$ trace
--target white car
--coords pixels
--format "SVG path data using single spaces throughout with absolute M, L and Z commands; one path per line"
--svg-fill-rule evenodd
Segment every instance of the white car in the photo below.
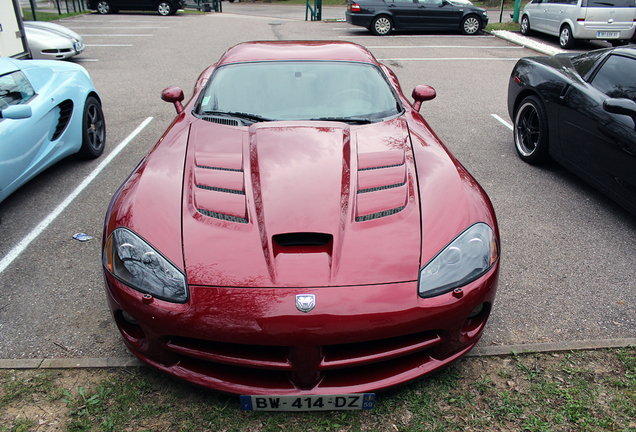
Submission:
M 83 38 L 77 33 L 62 26 L 53 23 L 36 21 L 24 21 L 24 27 L 30 52 L 33 59 L 54 59 L 63 60 L 78 55 L 84 51 L 84 47 Z
M 635 0 L 533 0 L 523 8 L 521 19 L 521 33 L 526 35 L 533 31 L 541 32 L 559 37 L 560 46 L 565 49 L 572 48 L 576 40 L 606 40 L 616 46 L 627 44 L 634 33 L 636 26 L 636 7 Z

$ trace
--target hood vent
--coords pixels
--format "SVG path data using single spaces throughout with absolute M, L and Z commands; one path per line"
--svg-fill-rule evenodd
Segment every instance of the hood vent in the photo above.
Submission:
M 249 222 L 247 217 L 245 196 L 244 175 L 242 168 L 242 154 L 224 154 L 199 152 L 196 157 L 197 161 L 194 169 L 193 184 L 193 197 L 197 212 L 205 216 L 225 221 L 245 224 Z
M 60 110 L 58 122 L 54 133 L 50 141 L 56 141 L 62 134 L 68 125 L 73 111 L 73 102 L 70 100 L 66 100 L 61 103 L 58 106 Z
M 223 117 L 209 116 L 200 117 L 206 121 L 224 125 L 233 126 L 238 126 L 242 124 L 238 121 L 239 120 Z
M 362 153 L 358 154 L 359 165 L 358 170 L 358 188 L 356 196 L 357 203 L 356 222 L 364 222 L 393 215 L 405 209 L 408 197 L 407 170 L 404 149 L 393 149 L 382 152 Z M 386 163 L 387 161 L 396 163 Z
M 200 213 L 206 216 L 222 220 L 227 221 L 246 224 L 248 223 L 248 219 L 235 216 L 228 215 L 203 209 L 197 209 L 199 213 Z
M 362 222 L 380 218 L 389 216 L 397 213 L 401 211 L 405 208 L 405 206 L 401 206 L 396 208 L 392 209 L 363 216 L 360 216 L 356 218 L 356 222 Z

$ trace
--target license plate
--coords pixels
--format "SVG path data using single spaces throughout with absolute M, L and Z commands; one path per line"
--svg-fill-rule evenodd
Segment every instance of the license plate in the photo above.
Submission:
M 600 32 L 597 32 L 597 38 L 617 38 L 620 36 L 620 32 L 598 31 Z
M 375 401 L 375 394 L 371 393 L 365 394 L 325 395 L 291 396 L 268 396 L 264 395 L 254 396 L 240 395 L 241 406 L 244 411 L 320 411 L 373 409 Z

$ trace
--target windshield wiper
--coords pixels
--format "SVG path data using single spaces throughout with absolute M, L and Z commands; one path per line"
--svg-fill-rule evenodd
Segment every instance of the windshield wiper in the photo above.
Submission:
M 265 121 L 272 121 L 272 119 L 266 118 L 258 115 L 247 113 L 240 112 L 222 111 L 213 110 L 211 111 L 205 111 L 201 112 L 201 115 L 220 115 L 225 116 L 238 117 L 242 118 L 256 122 Z
M 368 124 L 372 122 L 370 118 L 364 117 L 320 117 L 318 118 L 312 118 L 309 120 L 316 121 L 334 121 L 343 122 L 351 124 Z

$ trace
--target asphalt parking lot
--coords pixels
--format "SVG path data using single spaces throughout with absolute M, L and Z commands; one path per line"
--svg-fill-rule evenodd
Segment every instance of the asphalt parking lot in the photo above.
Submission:
M 487 34 L 470 37 L 453 34 L 397 34 L 387 37 L 373 37 L 367 30 L 339 22 L 304 22 L 304 7 L 285 6 L 279 13 L 263 4 L 223 3 L 224 13 L 190 14 L 162 17 L 155 13 L 90 14 L 60 22 L 83 36 L 87 49 L 76 61 L 88 69 L 102 98 L 107 125 L 107 148 L 102 158 L 87 162 L 71 158 L 56 164 L 0 204 L 0 359 L 129 357 L 106 306 L 101 270 L 101 243 L 103 216 L 113 193 L 158 139 L 175 116 L 174 107 L 160 100 L 161 89 L 173 85 L 181 86 L 188 98 L 199 72 L 217 60 L 228 47 L 247 40 L 290 40 L 297 39 L 348 40 L 365 46 L 396 72 L 406 95 L 418 84 L 430 84 L 437 90 L 438 98 L 424 104 L 421 112 L 439 136 L 489 193 L 499 219 L 502 243 L 502 266 L 497 300 L 480 346 L 491 346 L 633 338 L 636 333 L 636 218 L 554 163 L 539 168 L 523 164 L 515 154 L 506 104 L 507 85 L 510 72 L 518 58 L 538 53 Z M 58 208 L 98 166 L 101 171 L 64 208 Z M 343 8 L 324 8 L 323 19 L 345 13 Z M 86 243 L 72 239 L 80 231 L 94 237 Z M 578 45 L 578 50 L 610 45 L 603 43 Z

